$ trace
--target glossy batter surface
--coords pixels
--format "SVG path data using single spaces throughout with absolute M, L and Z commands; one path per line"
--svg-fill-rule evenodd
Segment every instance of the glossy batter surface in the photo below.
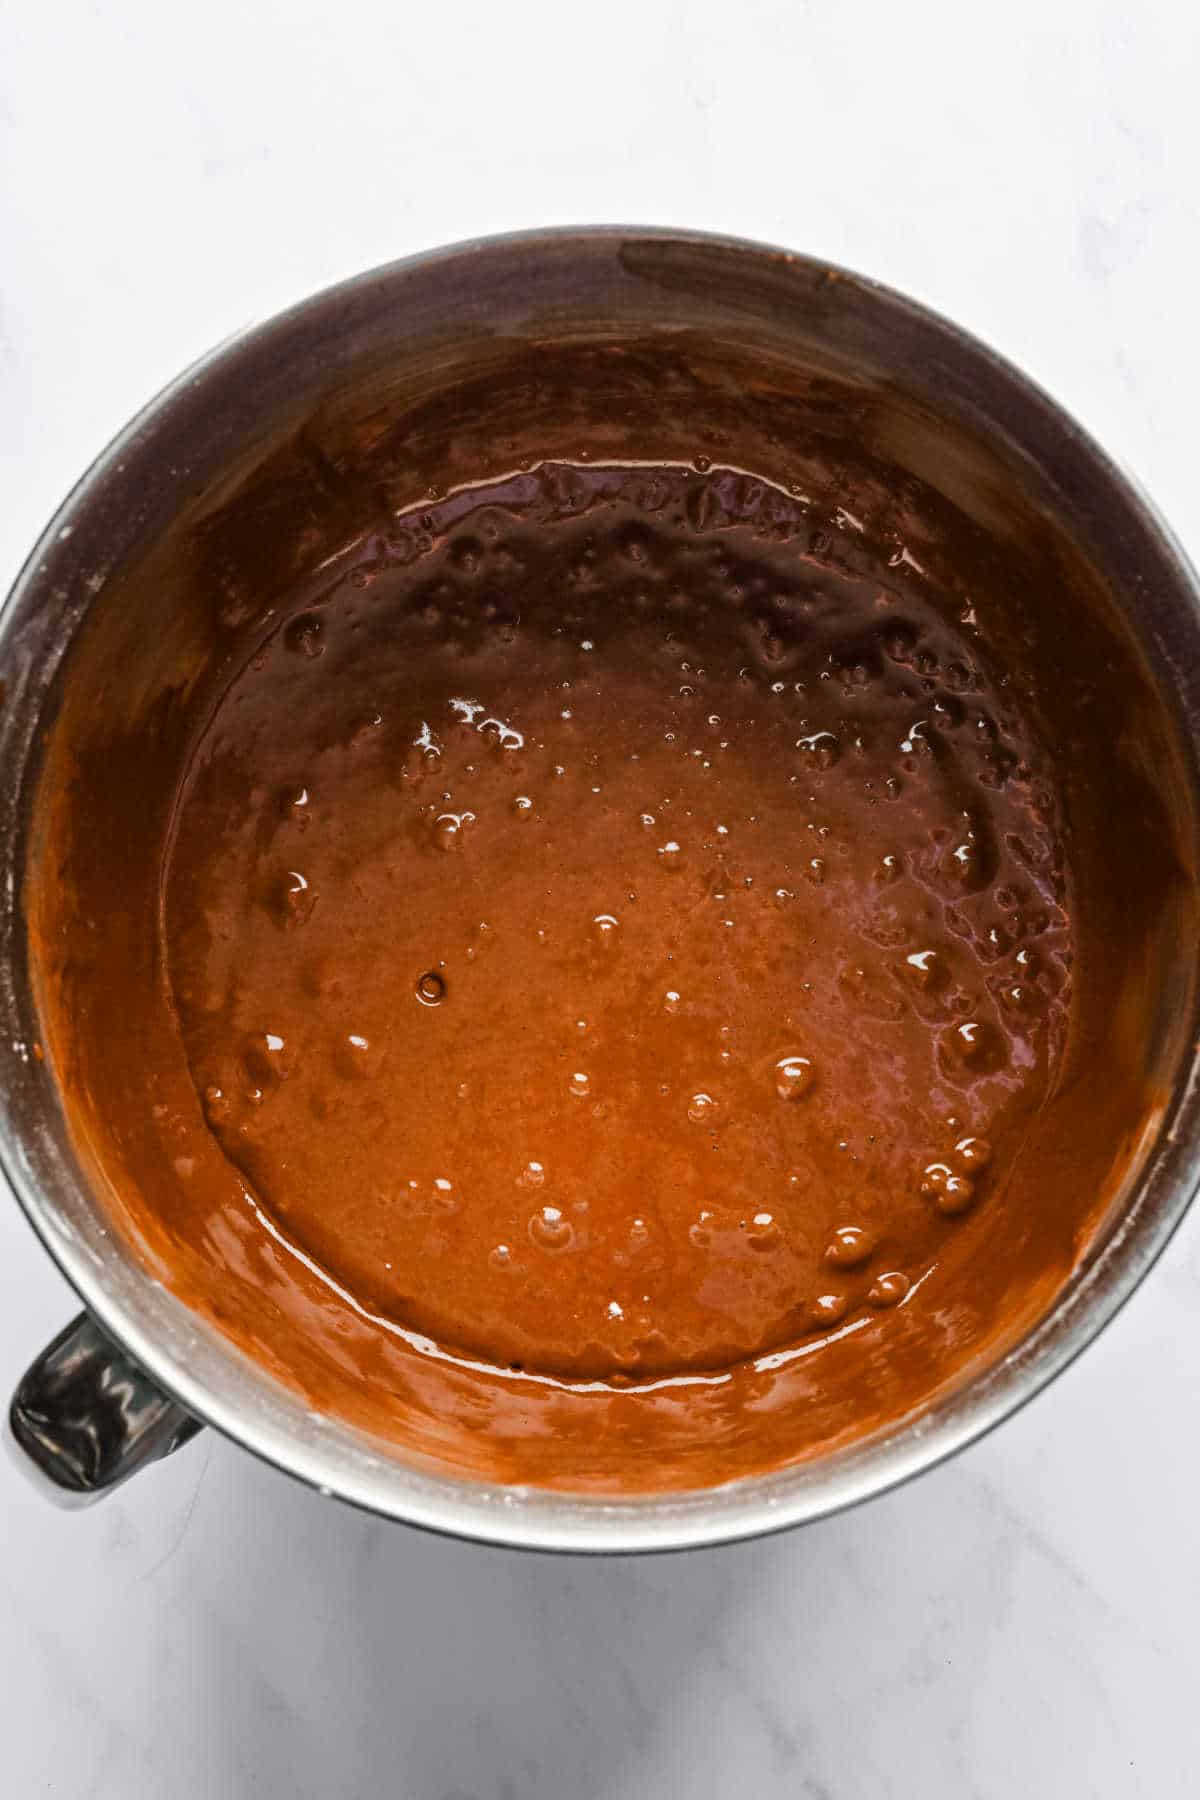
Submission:
M 921 1304 L 921 1280 L 994 1198 L 1052 1081 L 1066 1031 L 1072 950 L 1055 788 L 1013 688 L 979 656 L 970 606 L 949 612 L 901 544 L 872 544 L 847 514 L 835 567 L 802 499 L 725 469 L 546 467 L 411 513 L 295 597 L 216 703 L 180 796 L 164 875 L 163 958 L 192 1077 L 210 1129 L 271 1229 L 365 1311 L 468 1359 L 563 1378 L 628 1382 L 731 1365 Z M 176 1217 L 186 1217 L 194 1159 L 181 1157 Z M 975 1299 L 989 1284 L 986 1234 L 970 1273 Z

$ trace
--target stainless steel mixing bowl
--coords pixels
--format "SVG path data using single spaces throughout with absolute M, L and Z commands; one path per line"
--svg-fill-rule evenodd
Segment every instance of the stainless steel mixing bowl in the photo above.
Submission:
M 609 1501 L 430 1477 L 336 1419 L 319 1417 L 153 1280 L 102 1210 L 70 1142 L 52 1072 L 33 1051 L 39 1034 L 20 902 L 40 750 L 55 713 L 59 665 L 116 572 L 152 545 L 191 492 L 220 478 L 277 417 L 297 415 L 367 368 L 387 368 L 396 384 L 420 356 L 447 358 L 505 343 L 702 331 L 858 375 L 913 397 L 925 409 L 991 447 L 997 468 L 1070 537 L 1105 580 L 1151 674 L 1185 775 L 1175 808 L 1193 837 L 1200 812 L 1200 589 L 1178 546 L 1145 499 L 1077 425 L 1012 367 L 955 327 L 874 282 L 783 251 L 705 235 L 610 228 L 543 232 L 466 244 L 402 261 L 335 287 L 216 350 L 155 399 L 99 458 L 44 531 L 0 618 L 0 1158 L 27 1219 L 88 1309 L 32 1367 L 15 1396 L 11 1424 L 23 1448 L 62 1490 L 97 1494 L 207 1424 L 315 1488 L 400 1520 L 499 1544 L 578 1551 L 634 1551 L 713 1544 L 801 1522 L 864 1499 L 935 1464 L 999 1422 L 1044 1386 L 1100 1331 L 1146 1274 L 1189 1204 L 1200 1177 L 1200 1096 L 1195 1079 L 1196 991 L 1189 945 L 1168 980 L 1171 1030 L 1160 1034 L 1165 1111 L 1087 1256 L 1030 1333 L 956 1390 L 881 1436 L 793 1469 L 691 1494 Z

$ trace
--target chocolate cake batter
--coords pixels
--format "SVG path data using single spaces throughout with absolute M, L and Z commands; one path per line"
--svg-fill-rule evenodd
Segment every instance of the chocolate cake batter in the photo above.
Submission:
M 457 388 L 436 368 L 426 409 L 361 388 L 200 492 L 145 561 L 113 584 L 72 655 L 41 785 L 38 855 L 26 902 L 50 1063 L 97 1190 L 151 1272 L 279 1379 L 418 1467 L 593 1492 L 687 1489 L 813 1457 L 895 1425 L 1022 1336 L 1080 1260 L 1154 1120 L 1146 1003 L 1185 883 L 1173 845 L 1156 702 L 1090 570 L 1030 507 L 1020 512 L 982 452 L 888 396 L 700 349 L 515 352 Z
M 970 1209 L 987 1207 L 1053 1078 L 1069 1005 L 1071 948 L 1058 817 L 1042 751 L 962 629 L 940 618 L 911 565 L 882 569 L 865 546 L 852 573 L 831 581 L 811 555 L 805 511 L 795 499 L 730 471 L 547 466 L 406 517 L 289 610 L 220 698 L 183 788 L 166 871 L 165 963 L 193 1078 L 210 1128 L 268 1225 L 373 1313 L 461 1356 L 562 1378 L 631 1379 L 721 1370 L 917 1299 L 922 1282 Z

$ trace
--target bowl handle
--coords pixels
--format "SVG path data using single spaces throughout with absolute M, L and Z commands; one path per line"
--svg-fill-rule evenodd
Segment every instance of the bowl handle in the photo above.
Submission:
M 86 1311 L 66 1327 L 33 1363 L 15 1390 L 8 1417 L 13 1440 L 58 1497 L 70 1503 L 97 1499 L 146 1465 L 182 1447 L 200 1428 L 200 1423 L 169 1398 L 103 1334 Z

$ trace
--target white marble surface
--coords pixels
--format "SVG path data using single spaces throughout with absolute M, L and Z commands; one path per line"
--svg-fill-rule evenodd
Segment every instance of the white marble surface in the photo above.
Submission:
M 205 7 L 0 0 L 0 586 L 68 485 L 135 405 L 213 340 L 342 274 L 420 246 L 521 224 L 616 219 L 724 228 L 818 251 L 907 287 L 991 339 L 1047 384 L 1145 481 L 1198 553 L 1200 23 L 1192 1 L 873 5 L 867 0 L 611 0 L 598 8 L 210 0 Z M 209 1435 L 90 1514 L 60 1515 L 0 1465 L 0 1793 L 123 1800 L 396 1796 L 403 1800 L 887 1799 L 1184 1797 L 1197 1793 L 1200 1575 L 1200 1219 L 1195 1220 L 1106 1337 L 1046 1397 L 952 1465 L 849 1516 L 753 1546 L 676 1558 L 589 1564 L 462 1547 L 370 1521 L 303 1492 Z M 0 1387 L 71 1310 L 71 1298 L 11 1206 L 0 1205 Z

